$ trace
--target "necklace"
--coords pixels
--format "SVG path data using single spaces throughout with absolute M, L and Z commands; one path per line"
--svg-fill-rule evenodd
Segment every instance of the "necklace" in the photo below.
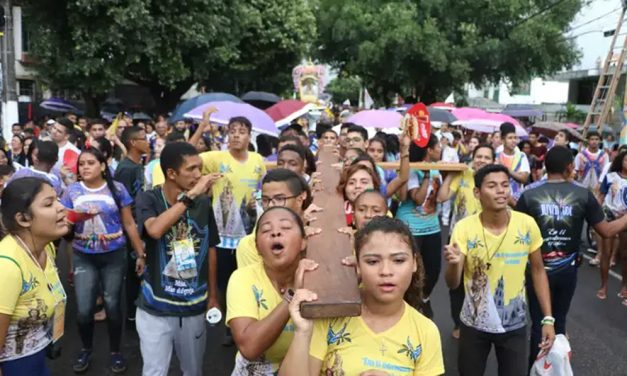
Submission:
M 52 293 L 52 283 L 48 282 L 46 274 L 44 269 L 38 261 L 34 256 L 32 252 L 28 246 L 19 236 L 15 235 L 12 236 L 19 242 L 21 246 L 26 252 L 35 264 L 36 265 L 38 269 L 40 269 L 43 275 L 46 280 L 48 290 Z M 48 261 L 46 257 L 46 262 L 50 262 Z
M 485 227 L 481 218 L 481 213 L 480 215 L 480 219 L 482 227 L 483 237 L 486 253 L 487 262 L 486 267 L 487 265 L 487 270 L 489 270 L 491 266 L 491 262 L 493 258 L 498 252 L 502 245 L 507 235 L 509 229 L 510 215 L 509 211 L 507 211 L 507 215 L 508 217 L 507 221 L 506 230 L 503 236 L 498 245 L 493 252 L 491 256 L 490 254 L 486 238 L 485 229 Z

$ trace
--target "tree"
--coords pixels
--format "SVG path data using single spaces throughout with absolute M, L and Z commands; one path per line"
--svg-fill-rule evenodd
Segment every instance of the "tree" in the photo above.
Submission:
M 365 0 L 321 0 L 318 12 L 319 58 L 342 70 L 346 70 L 361 77 L 377 99 L 387 101 L 397 92 L 420 97 L 425 103 L 443 99 L 452 91 L 459 90 L 468 82 L 479 86 L 487 82 L 509 81 L 514 84 L 536 77 L 551 74 L 575 63 L 579 56 L 574 41 L 564 36 L 570 23 L 582 5 L 582 0 L 413 0 L 406 1 Z
M 338 103 L 342 103 L 347 99 L 351 101 L 351 105 L 356 106 L 358 105 L 361 87 L 361 82 L 358 77 L 342 74 L 329 82 L 325 89 L 326 92 L 332 95 L 333 102 Z
M 40 80 L 54 89 L 73 89 L 83 92 L 89 112 L 96 112 L 98 103 L 115 84 L 127 79 L 149 88 L 156 102 L 158 111 L 171 110 L 181 96 L 194 82 L 203 81 L 209 86 L 214 83 L 225 90 L 238 92 L 238 87 L 253 87 L 255 83 L 264 84 L 258 77 L 272 71 L 287 75 L 303 56 L 307 46 L 305 36 L 315 31 L 315 22 L 306 0 L 288 2 L 284 0 L 259 0 L 243 2 L 205 0 L 121 0 L 113 2 L 106 0 L 29 0 L 23 6 L 34 25 L 32 52 Z M 229 69 L 240 73 L 239 82 L 224 85 L 224 77 L 230 74 Z M 305 25 L 298 23 L 301 17 L 312 22 Z M 289 86 L 291 82 L 288 78 L 283 85 Z

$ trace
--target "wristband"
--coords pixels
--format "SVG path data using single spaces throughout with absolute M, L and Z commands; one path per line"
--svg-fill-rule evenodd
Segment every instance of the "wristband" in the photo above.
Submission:
M 541 324 L 542 325 L 549 325 L 553 326 L 555 322 L 555 318 L 551 316 L 546 316 L 542 319 Z

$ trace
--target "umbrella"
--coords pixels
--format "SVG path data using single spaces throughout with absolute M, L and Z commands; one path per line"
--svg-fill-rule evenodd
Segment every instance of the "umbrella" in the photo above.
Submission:
M 280 127 L 288 124 L 292 121 L 306 114 L 314 108 L 314 104 L 308 104 L 298 100 L 283 100 L 266 109 L 265 111 L 274 121 L 277 127 Z
M 147 120 L 145 121 L 151 120 L 151 117 L 145 113 L 143 112 L 136 112 L 132 114 L 132 120 Z
M 246 102 L 256 107 L 264 110 L 277 103 L 281 101 L 281 98 L 275 94 L 267 92 L 259 91 L 249 91 L 242 96 L 241 99 Z
M 583 140 L 581 133 L 574 129 L 569 125 L 565 123 L 553 122 L 538 122 L 533 125 L 533 129 L 544 135 L 548 137 L 554 137 L 558 131 L 565 131 L 569 133 L 573 137 L 579 140 Z
M 58 98 L 52 97 L 40 103 L 40 107 L 41 107 L 50 111 L 65 113 L 67 112 L 80 113 L 82 112 L 79 109 L 70 103 L 62 99 Z
M 527 131 L 523 128 L 517 120 L 507 115 L 495 113 L 490 113 L 477 108 L 469 108 L 457 108 L 452 110 L 452 114 L 459 119 L 452 124 L 455 125 L 459 125 L 467 129 L 485 133 L 492 133 L 499 130 L 502 123 L 507 122 L 514 124 L 516 130 L 516 134 L 520 137 L 526 136 L 528 135 Z
M 436 107 L 428 107 L 429 112 L 431 121 L 435 121 L 450 124 L 451 124 L 458 119 L 448 110 Z
M 366 128 L 400 128 L 403 116 L 396 111 L 378 110 L 365 110 L 349 117 L 346 122 L 362 126 Z
M 217 112 L 211 115 L 211 122 L 223 125 L 228 124 L 231 118 L 238 116 L 246 117 L 251 123 L 255 132 L 274 136 L 278 136 L 278 130 L 272 118 L 263 111 L 245 103 L 238 103 L 227 101 L 217 101 L 203 104 L 184 114 L 183 117 L 192 119 L 201 120 L 204 112 L 208 107 L 212 106 L 216 108 Z
M 508 104 L 500 113 L 514 117 L 541 117 L 545 114 L 539 107 L 535 105 L 521 104 Z
M 172 114 L 169 119 L 169 122 L 173 123 L 180 120 L 183 120 L 185 116 L 184 115 L 194 109 L 201 105 L 209 102 L 226 101 L 237 103 L 243 103 L 243 101 L 237 97 L 233 95 L 226 93 L 214 92 L 216 93 L 206 93 L 192 98 L 182 102 L 175 108 Z

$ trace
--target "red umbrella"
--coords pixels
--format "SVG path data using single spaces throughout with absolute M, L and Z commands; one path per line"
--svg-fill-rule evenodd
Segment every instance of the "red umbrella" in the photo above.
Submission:
M 298 100 L 283 100 L 264 110 L 273 120 L 277 127 L 288 125 L 292 121 L 308 113 L 315 106 Z

